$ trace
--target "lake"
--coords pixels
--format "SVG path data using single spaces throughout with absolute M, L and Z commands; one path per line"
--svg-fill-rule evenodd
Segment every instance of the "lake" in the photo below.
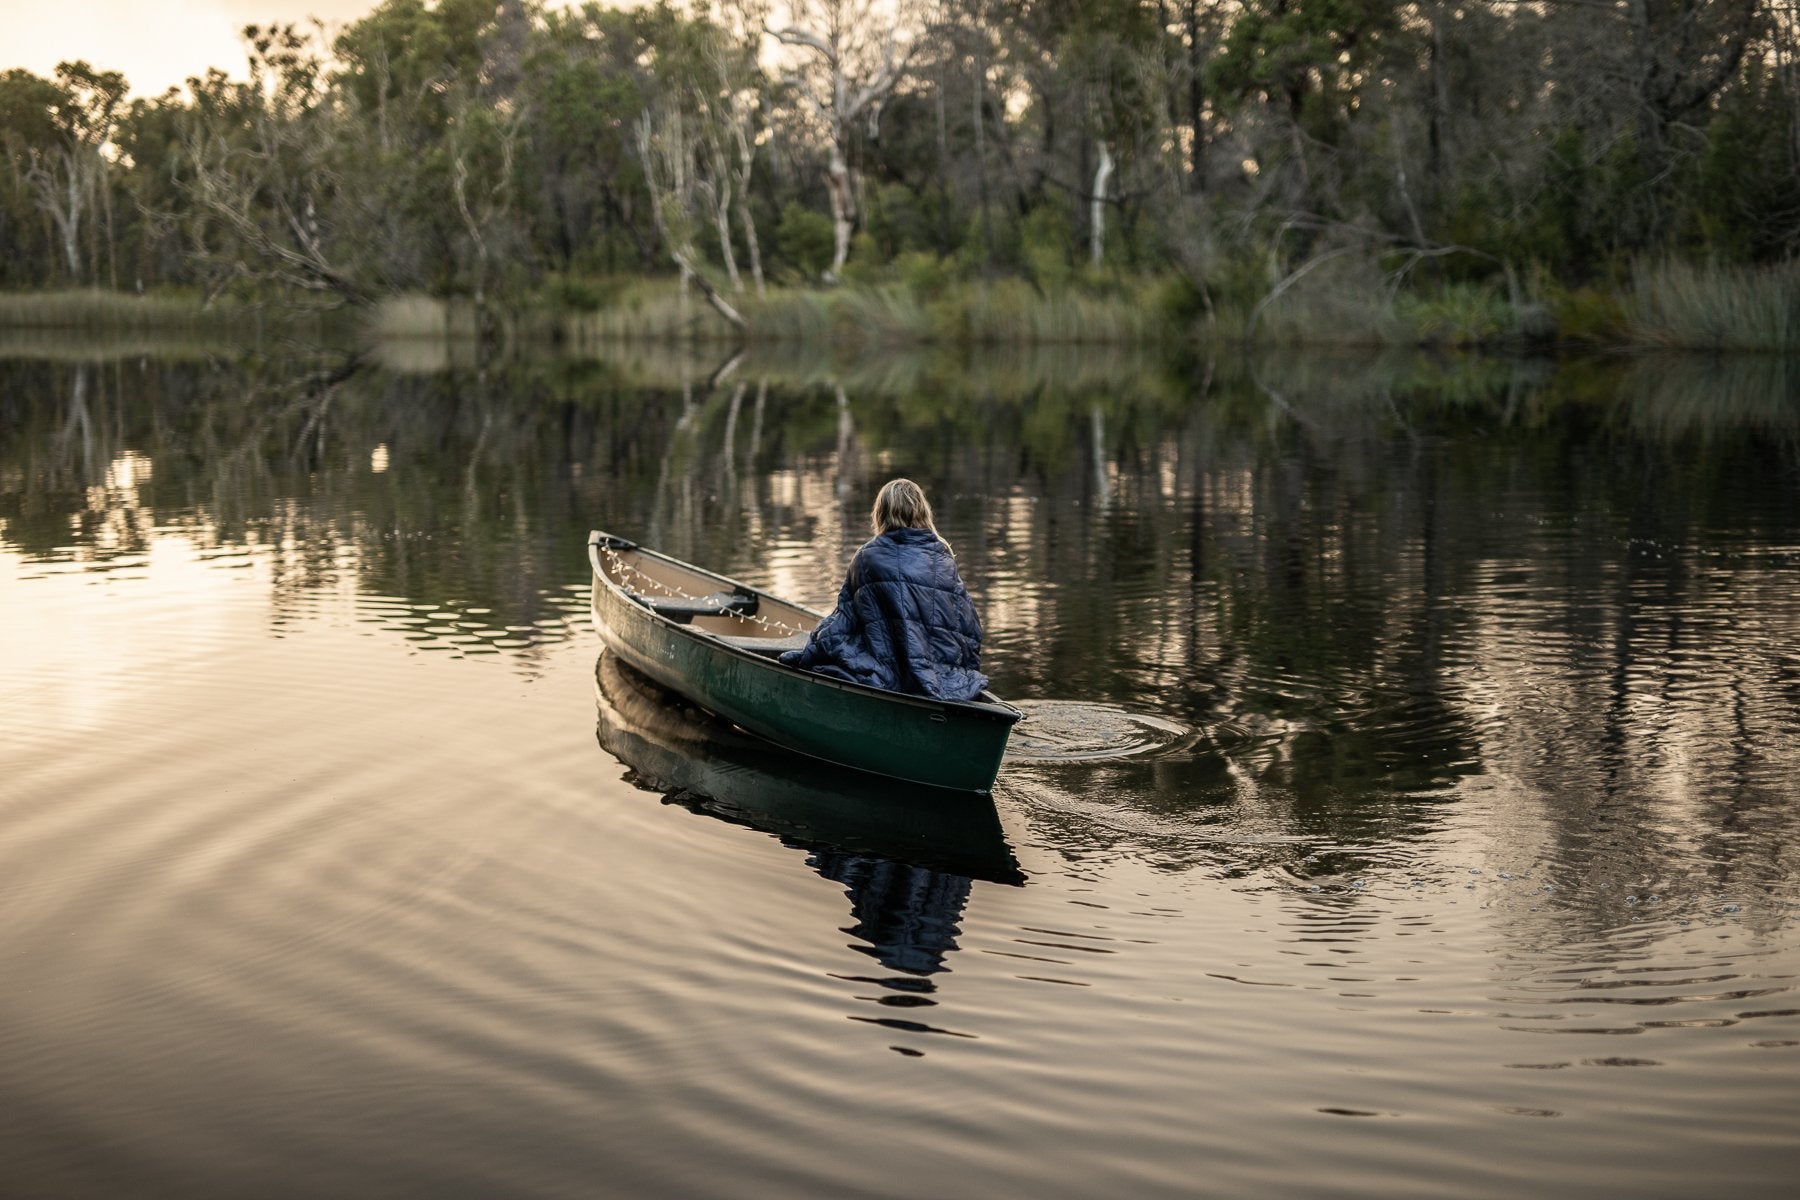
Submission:
M 984 352 L 853 361 L 790 353 L 723 363 L 663 350 L 479 364 L 434 343 L 339 351 L 13 338 L 0 350 L 0 1190 L 8 1196 L 1426 1197 L 1792 1195 L 1800 1158 L 1800 368 L 1781 359 L 1566 361 Z M 1031 712 L 990 801 L 910 803 L 907 790 L 779 754 L 671 702 L 602 654 L 588 616 L 587 531 L 601 527 L 819 608 L 829 608 L 879 483 L 904 474 L 924 484 L 982 615 L 993 689 Z

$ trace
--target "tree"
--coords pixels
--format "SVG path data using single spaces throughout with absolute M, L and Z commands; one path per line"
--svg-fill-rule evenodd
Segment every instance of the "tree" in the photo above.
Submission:
M 812 109 L 825 132 L 827 148 L 825 182 L 835 233 L 834 256 L 826 278 L 836 280 L 844 265 L 859 215 L 858 184 L 851 166 L 853 134 L 857 121 L 878 122 L 880 108 L 899 84 L 917 44 L 904 22 L 912 15 L 909 4 L 888 5 L 872 0 L 791 0 L 789 25 L 767 31 L 782 45 L 802 51 L 787 81 Z
M 250 82 L 236 86 L 217 73 L 189 83 L 197 99 L 185 136 L 185 153 L 193 172 L 196 204 L 210 220 L 196 227 L 197 248 L 214 266 L 214 293 L 236 280 L 262 282 L 359 301 L 370 299 L 374 290 L 355 264 L 340 260 L 335 247 L 342 186 L 333 160 L 335 121 L 317 30 L 287 24 L 245 28 Z
M 684 286 L 691 281 L 698 285 L 711 306 L 739 332 L 749 329 L 747 321 L 706 278 L 696 246 L 696 221 L 694 212 L 697 188 L 696 145 L 690 121 L 673 99 L 668 99 L 641 115 L 638 125 L 639 152 L 649 189 L 656 223 L 668 252 L 680 271 Z
M 103 150 L 109 142 L 127 86 L 123 75 L 115 71 L 98 72 L 85 61 L 59 63 L 51 92 L 40 93 L 45 100 L 52 135 L 47 146 L 28 148 L 26 178 L 35 192 L 38 204 L 57 227 L 68 279 L 78 283 L 85 277 L 81 238 L 83 221 L 96 202 L 105 202 L 108 165 Z
M 1400 7 L 1377 0 L 1249 0 L 1229 27 L 1210 74 L 1216 92 L 1240 105 L 1255 104 L 1272 119 L 1272 139 L 1255 147 L 1258 158 L 1269 166 L 1285 166 L 1295 174 L 1299 204 L 1316 213 L 1343 213 L 1331 175 L 1337 151 L 1354 122 L 1366 90 L 1381 78 L 1380 68 L 1403 24 Z
M 714 198 L 721 253 L 735 289 L 741 291 L 732 248 L 727 209 L 733 207 L 746 243 L 754 283 L 759 297 L 766 292 L 760 246 L 750 202 L 750 187 L 763 127 L 761 74 L 754 61 L 752 45 L 732 46 L 723 30 L 712 30 L 700 47 L 708 93 L 701 106 Z

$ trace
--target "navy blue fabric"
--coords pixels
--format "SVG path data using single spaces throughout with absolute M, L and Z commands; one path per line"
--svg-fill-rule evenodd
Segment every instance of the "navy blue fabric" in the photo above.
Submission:
M 864 544 L 852 559 L 835 608 L 812 633 L 804 649 L 783 654 L 780 662 L 869 686 L 950 700 L 971 700 L 987 686 L 988 678 L 979 671 L 981 632 L 979 620 L 947 547 L 929 530 L 906 528 L 888 531 Z

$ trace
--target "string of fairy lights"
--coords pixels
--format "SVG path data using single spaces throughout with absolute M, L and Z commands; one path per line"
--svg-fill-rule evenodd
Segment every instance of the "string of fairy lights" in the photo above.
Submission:
M 645 586 L 656 589 L 658 593 L 674 598 L 699 601 L 705 598 L 694 595 L 647 574 L 627 562 L 616 548 L 602 545 L 608 563 L 609 573 L 622 585 L 634 593 L 645 594 Z M 757 614 L 739 612 L 731 615 L 784 636 L 803 634 L 809 631 L 803 627 L 797 627 Z

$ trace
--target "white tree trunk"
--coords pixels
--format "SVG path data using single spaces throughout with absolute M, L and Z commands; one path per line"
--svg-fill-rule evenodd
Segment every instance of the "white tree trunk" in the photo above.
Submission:
M 67 158 L 67 182 L 66 219 L 62 223 L 65 256 L 72 281 L 79 282 L 81 277 L 79 255 L 79 231 L 85 199 L 82 172 L 75 156 L 71 153 Z
M 834 227 L 834 257 L 827 277 L 834 282 L 838 279 L 847 258 L 856 217 L 854 195 L 850 174 L 839 143 L 834 141 L 831 150 L 826 179 Z
M 1090 216 L 1090 253 L 1092 266 L 1097 268 L 1102 265 L 1104 250 L 1105 197 L 1109 180 L 1114 168 L 1114 162 L 1106 141 L 1101 139 L 1097 141 L 1099 160 L 1093 183 Z
M 757 235 L 747 197 L 740 193 L 737 205 L 739 222 L 746 238 L 751 273 L 757 296 L 761 298 L 766 296 L 766 288 Z
M 741 296 L 743 285 L 736 262 L 732 241 L 729 221 L 731 202 L 731 189 L 729 183 L 721 179 L 718 184 L 719 194 L 713 210 L 723 262 L 732 290 Z
M 36 150 L 30 152 L 29 165 L 22 176 L 36 192 L 38 205 L 56 228 L 70 282 L 81 283 L 80 258 L 80 227 L 86 200 L 85 180 L 75 151 L 64 149 L 54 158 L 40 157 Z
M 755 153 L 755 146 L 746 134 L 743 120 L 733 120 L 733 130 L 737 144 L 739 164 L 736 195 L 737 213 L 746 241 L 752 277 L 759 298 L 767 295 L 760 253 L 760 247 L 749 203 L 749 196 Z
M 474 290 L 478 336 L 485 307 L 489 259 L 489 251 L 482 224 L 473 213 L 468 202 L 467 189 L 468 169 L 465 155 L 459 151 L 453 156 L 453 193 L 459 213 L 477 254 Z

